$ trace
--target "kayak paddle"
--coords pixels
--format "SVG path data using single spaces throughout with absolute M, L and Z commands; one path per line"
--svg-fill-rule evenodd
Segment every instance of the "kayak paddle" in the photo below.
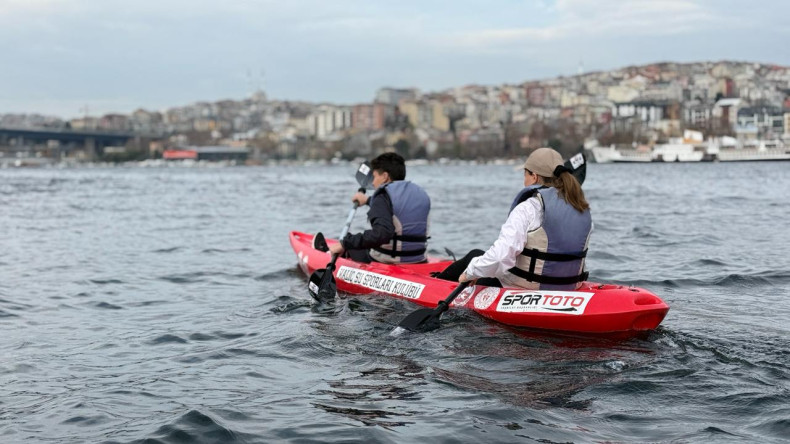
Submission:
M 440 324 L 440 318 L 443 313 L 448 310 L 450 304 L 472 281 L 467 281 L 460 284 L 452 291 L 448 297 L 438 303 L 437 307 L 432 309 L 428 308 L 419 309 L 411 313 L 398 324 L 398 328 L 407 330 L 413 332 L 425 332 L 434 330 L 439 328 Z
M 337 290 L 336 283 L 333 274 L 338 255 L 332 253 L 330 261 L 324 269 L 318 269 L 313 272 L 308 281 L 308 289 L 311 296 L 319 302 L 327 302 L 335 298 Z M 356 179 L 360 186 L 358 191 L 364 194 L 367 188 L 372 181 L 372 171 L 368 162 L 363 162 L 358 169 L 356 173 Z M 338 239 L 342 240 L 347 234 L 359 204 L 355 202 L 349 213 L 345 224 Z

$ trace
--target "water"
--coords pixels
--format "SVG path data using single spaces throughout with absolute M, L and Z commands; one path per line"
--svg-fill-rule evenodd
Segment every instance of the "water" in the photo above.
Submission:
M 660 329 L 646 336 L 623 341 L 535 333 L 502 326 L 469 313 L 450 310 L 438 332 L 390 337 L 387 333 L 417 306 L 385 298 L 344 296 L 332 310 L 313 308 L 286 236 L 291 229 L 337 235 L 345 219 L 355 187 L 353 165 L 211 169 L 137 168 L 0 171 L 0 442 L 600 442 L 785 442 L 790 436 L 790 326 L 790 243 L 787 163 L 590 165 L 585 189 L 593 208 L 595 227 L 588 264 L 593 280 L 638 284 L 660 295 L 672 308 Z M 412 166 L 408 174 L 433 195 L 432 246 L 437 254 L 448 247 L 460 254 L 494 240 L 522 176 L 510 166 Z M 352 231 L 364 226 L 364 211 L 359 211 Z

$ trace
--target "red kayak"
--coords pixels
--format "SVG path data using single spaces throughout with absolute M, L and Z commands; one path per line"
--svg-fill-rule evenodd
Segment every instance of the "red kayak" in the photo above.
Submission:
M 668 313 L 669 306 L 656 295 L 642 288 L 586 282 L 576 291 L 527 290 L 518 288 L 499 288 L 471 285 L 452 302 L 451 309 L 464 308 L 506 325 L 578 333 L 630 333 L 655 329 Z M 335 275 L 338 290 L 353 294 L 366 294 L 377 293 L 409 300 L 422 306 L 435 307 L 455 289 L 458 283 L 431 277 L 430 273 L 443 270 L 453 261 L 431 257 L 427 263 L 402 265 L 377 263 L 365 264 L 342 258 L 337 259 Z M 317 269 L 325 268 L 330 259 L 330 254 L 312 248 L 313 235 L 295 231 L 290 233 L 290 242 L 297 256 L 300 268 L 309 276 Z M 329 245 L 338 241 L 327 239 Z

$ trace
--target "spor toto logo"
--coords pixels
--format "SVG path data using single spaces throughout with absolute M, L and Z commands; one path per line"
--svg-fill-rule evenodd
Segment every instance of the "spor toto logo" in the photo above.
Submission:
M 494 301 L 499 294 L 500 290 L 499 288 L 490 287 L 486 288 L 479 292 L 475 298 L 474 303 L 475 308 L 480 310 L 487 309 Z

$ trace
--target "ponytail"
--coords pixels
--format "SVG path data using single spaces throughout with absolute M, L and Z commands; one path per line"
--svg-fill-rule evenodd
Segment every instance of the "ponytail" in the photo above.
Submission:
M 560 197 L 577 210 L 577 211 L 582 212 L 589 209 L 589 204 L 586 200 L 584 193 L 577 179 L 566 169 L 555 171 L 556 177 L 542 177 L 544 184 L 556 188 Z

